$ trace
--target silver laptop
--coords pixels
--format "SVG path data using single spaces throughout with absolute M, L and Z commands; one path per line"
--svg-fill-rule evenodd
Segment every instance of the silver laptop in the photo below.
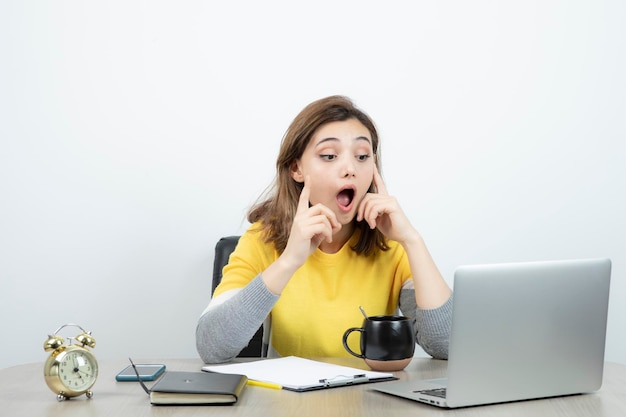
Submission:
M 602 384 L 611 264 L 609 259 L 574 260 L 470 266 L 459 267 L 455 273 L 452 325 L 449 348 L 448 373 L 445 379 L 385 383 L 375 387 L 378 391 L 441 407 L 451 408 L 586 393 L 598 390 Z

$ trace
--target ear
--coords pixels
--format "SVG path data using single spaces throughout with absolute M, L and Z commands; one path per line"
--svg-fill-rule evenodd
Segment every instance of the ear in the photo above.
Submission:
M 290 171 L 291 176 L 295 181 L 299 183 L 303 183 L 304 181 L 304 176 L 301 171 L 298 161 L 296 160 L 291 164 Z

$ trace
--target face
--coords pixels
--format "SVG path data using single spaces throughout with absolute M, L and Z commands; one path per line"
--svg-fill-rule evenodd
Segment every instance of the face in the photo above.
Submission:
M 89 389 L 95 382 L 97 375 L 97 366 L 91 354 L 79 351 L 70 351 L 59 364 L 59 375 L 61 376 L 63 384 L 68 388 L 78 392 Z
M 333 122 L 323 125 L 314 133 L 301 158 L 292 166 L 291 175 L 297 182 L 303 182 L 308 174 L 311 184 L 310 204 L 323 204 L 335 213 L 339 222 L 345 225 L 351 222 L 354 218 L 359 204 L 368 191 L 373 181 L 374 172 L 376 168 L 370 132 L 362 123 L 355 119 L 350 119 L 345 121 Z

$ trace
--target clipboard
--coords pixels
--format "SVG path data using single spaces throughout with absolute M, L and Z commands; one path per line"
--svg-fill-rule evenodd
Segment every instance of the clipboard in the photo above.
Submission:
M 370 371 L 316 361 L 294 356 L 223 365 L 209 365 L 202 367 L 203 371 L 211 372 L 243 374 L 251 380 L 280 385 L 283 389 L 298 392 L 302 392 L 360 384 L 396 380 L 392 373 Z

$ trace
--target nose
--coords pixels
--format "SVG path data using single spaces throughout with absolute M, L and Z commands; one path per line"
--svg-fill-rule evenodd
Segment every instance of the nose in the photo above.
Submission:
M 342 166 L 342 176 L 343 178 L 347 178 L 354 177 L 356 173 L 355 161 L 352 160 L 348 158 L 347 157 Z

